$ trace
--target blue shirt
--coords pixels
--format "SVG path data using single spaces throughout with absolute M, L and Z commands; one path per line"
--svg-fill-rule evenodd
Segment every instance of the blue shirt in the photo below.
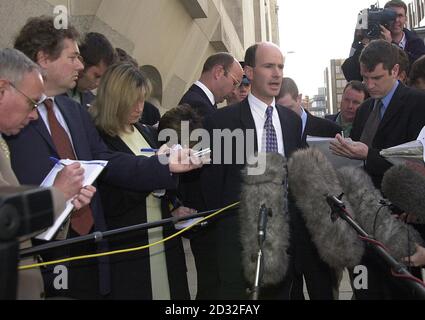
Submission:
M 381 100 L 383 104 L 380 111 L 381 115 L 381 119 L 383 118 L 384 114 L 388 107 L 389 103 L 390 103 L 395 92 L 399 84 L 399 81 L 397 80 L 387 95 L 381 98 Z

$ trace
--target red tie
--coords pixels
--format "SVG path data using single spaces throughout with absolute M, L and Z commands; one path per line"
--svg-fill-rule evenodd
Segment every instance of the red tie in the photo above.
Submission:
M 51 137 L 56 148 L 58 154 L 61 159 L 67 159 L 76 160 L 76 159 L 71 142 L 67 133 L 58 121 L 54 112 L 52 99 L 46 99 L 44 103 L 46 107 L 47 111 L 48 122 L 50 127 Z M 91 208 L 87 205 L 81 209 L 74 212 L 71 217 L 71 225 L 72 229 L 80 235 L 85 235 L 89 233 L 94 223 Z

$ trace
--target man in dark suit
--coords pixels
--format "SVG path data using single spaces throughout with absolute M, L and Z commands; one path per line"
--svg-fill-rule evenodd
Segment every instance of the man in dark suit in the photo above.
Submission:
M 302 107 L 301 102 L 302 98 L 302 94 L 299 94 L 298 88 L 294 80 L 288 77 L 284 77 L 282 83 L 280 91 L 276 98 L 277 104 L 281 105 L 288 108 L 296 113 L 302 118 L 303 138 L 305 140 L 307 135 L 311 136 L 328 137 L 334 137 L 337 133 L 341 133 L 341 127 L 334 122 L 321 118 L 312 115 Z
M 78 160 L 93 160 L 97 159 L 110 161 L 100 178 L 117 186 L 138 191 L 171 188 L 175 187 L 175 180 L 171 173 L 181 172 L 200 167 L 189 162 L 179 163 L 174 160 L 179 156 L 172 152 L 168 157 L 164 155 L 145 158 L 109 151 L 99 135 L 86 108 L 62 94 L 67 90 L 72 89 L 76 84 L 79 72 L 84 68 L 79 58 L 79 51 L 77 43 L 78 33 L 74 27 L 69 24 L 67 29 L 59 30 L 54 27 L 53 17 L 31 18 L 20 32 L 15 42 L 15 47 L 22 50 L 43 69 L 45 80 L 45 94 L 49 97 L 39 107 L 39 119 L 32 122 L 16 136 L 8 138 L 8 144 L 11 151 L 13 168 L 19 181 L 26 184 L 39 184 L 51 169 L 53 165 L 48 157 L 62 158 L 65 151 Z M 99 269 L 95 261 L 89 260 L 69 264 L 69 289 L 65 292 L 52 291 L 51 294 L 81 299 L 90 299 L 105 298 L 109 292 L 109 270 L 108 259 L 99 258 Z M 95 230 L 105 231 L 105 223 L 99 196 L 95 194 L 89 211 L 76 217 L 85 219 L 85 233 Z M 70 248 L 68 253 L 73 256 L 95 251 L 95 245 L 83 245 Z M 81 228 L 73 225 L 71 216 L 70 238 L 82 233 Z M 52 280 L 45 278 L 47 286 L 52 286 Z M 103 250 L 107 249 L 102 241 L 99 246 Z M 181 158 L 187 158 L 185 150 Z
M 248 48 L 245 57 L 245 73 L 251 82 L 251 94 L 242 102 L 219 110 L 206 118 L 206 128 L 211 132 L 215 129 L 243 130 L 245 150 L 252 150 L 244 154 L 244 163 L 223 164 L 223 158 L 232 151 L 233 159 L 242 145 L 237 145 L 235 139 L 232 139 L 231 148 L 222 150 L 220 162 L 205 167 L 201 175 L 202 193 L 208 209 L 220 208 L 238 201 L 240 196 L 241 186 L 241 179 L 240 172 L 249 157 L 256 151 L 268 151 L 268 145 L 263 142 L 263 135 L 267 135 L 271 121 L 276 140 L 274 150 L 288 157 L 296 150 L 306 144 L 301 141 L 302 130 L 300 118 L 293 112 L 275 103 L 275 96 L 279 94 L 283 73 L 283 56 L 279 48 L 271 43 L 259 43 Z M 241 249 L 237 211 L 233 210 L 226 213 L 213 222 L 216 226 L 216 244 L 215 253 L 217 257 L 218 273 L 215 277 L 218 281 L 216 285 L 217 299 L 247 299 L 247 284 L 244 278 L 241 263 Z M 311 258 L 315 250 L 298 211 L 290 200 L 291 232 L 291 266 L 285 279 L 274 287 L 263 290 L 262 299 L 289 299 L 293 279 L 292 270 L 297 263 L 307 263 L 308 267 L 317 265 L 314 258 L 305 260 L 307 254 Z M 254 141 L 247 141 L 247 130 L 255 132 Z M 326 294 L 331 298 L 333 293 L 329 290 Z M 213 148 L 213 157 L 217 150 Z
M 231 93 L 233 89 L 238 87 L 241 83 L 243 75 L 243 71 L 238 61 L 231 55 L 229 53 L 221 52 L 222 53 L 217 53 L 209 57 L 204 64 L 201 76 L 199 80 L 193 84 L 180 100 L 179 104 L 189 104 L 193 109 L 197 111 L 200 116 L 204 117 L 214 112 L 217 108 L 217 103 L 223 102 L 227 95 Z
M 202 118 L 217 111 L 217 103 L 221 102 L 236 88 L 242 83 L 243 71 L 239 63 L 231 54 L 222 52 L 211 55 L 205 62 L 200 79 L 193 84 L 180 100 L 180 104 L 188 104 Z M 216 274 L 215 268 L 216 264 L 213 252 L 214 241 L 212 230 L 215 227 L 210 225 L 199 230 L 191 236 L 191 247 L 194 257 L 197 270 L 197 300 L 213 299 L 215 295 L 213 288 L 218 281 L 211 275 Z M 181 199 L 184 204 L 200 211 L 204 210 L 205 206 L 200 191 L 200 169 L 189 173 L 182 176 L 179 182 L 179 190 L 182 197 Z M 184 195 L 190 195 L 186 199 Z
M 344 140 L 341 136 L 337 134 L 335 143 L 331 143 L 331 148 L 336 154 L 350 158 L 364 160 L 364 168 L 371 177 L 375 186 L 380 188 L 384 173 L 391 167 L 391 163 L 378 154 L 381 150 L 411 141 L 416 140 L 425 123 L 425 93 L 406 87 L 397 80 L 398 70 L 398 55 L 397 48 L 383 40 L 374 40 L 363 51 L 360 57 L 361 74 L 371 97 L 362 104 L 357 112 L 351 133 L 352 142 Z M 397 298 L 409 298 L 408 294 L 403 297 L 404 292 L 402 288 L 395 287 L 396 283 L 388 270 L 380 268 L 378 264 L 370 255 L 366 254 L 364 258 L 364 264 L 368 266 L 369 284 L 369 290 L 356 290 L 356 297 L 368 299 Z

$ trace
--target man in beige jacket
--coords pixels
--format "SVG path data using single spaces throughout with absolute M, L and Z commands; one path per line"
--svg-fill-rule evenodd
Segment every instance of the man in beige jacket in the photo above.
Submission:
M 5 48 L 0 51 L 0 179 L 0 186 L 15 186 L 19 183 L 11 167 L 9 150 L 1 135 L 15 135 L 31 121 L 38 118 L 37 106 L 43 96 L 44 88 L 43 80 L 38 66 L 18 50 Z M 83 186 L 84 169 L 77 164 L 64 167 L 55 179 L 54 186 L 51 190 L 53 199 L 55 216 L 61 213 L 64 209 L 66 200 L 71 199 L 76 210 L 88 204 L 96 190 L 93 186 Z M 18 272 L 18 288 L 17 293 L 18 299 L 40 299 L 44 297 L 44 286 L 39 268 Z M 32 245 L 28 238 L 20 240 L 20 248 L 26 248 Z M 34 258 L 28 258 L 21 261 L 21 265 L 36 263 Z

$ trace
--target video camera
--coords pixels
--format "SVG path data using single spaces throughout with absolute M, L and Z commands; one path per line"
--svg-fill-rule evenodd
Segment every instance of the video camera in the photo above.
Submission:
M 380 25 L 381 25 L 388 29 L 393 25 L 395 21 L 397 16 L 396 12 L 390 9 L 385 8 L 385 9 L 380 8 L 374 5 L 372 5 L 369 9 L 365 9 L 360 11 L 357 21 L 356 30 L 362 30 L 361 34 L 362 38 L 366 37 L 370 39 L 379 39 L 381 36 L 381 30 Z
M 53 224 L 53 201 L 50 189 L 25 186 L 9 187 L 0 187 L 0 300 L 8 300 L 16 298 L 17 284 L 17 268 L 19 253 L 19 240 L 28 239 L 33 235 L 40 232 Z

